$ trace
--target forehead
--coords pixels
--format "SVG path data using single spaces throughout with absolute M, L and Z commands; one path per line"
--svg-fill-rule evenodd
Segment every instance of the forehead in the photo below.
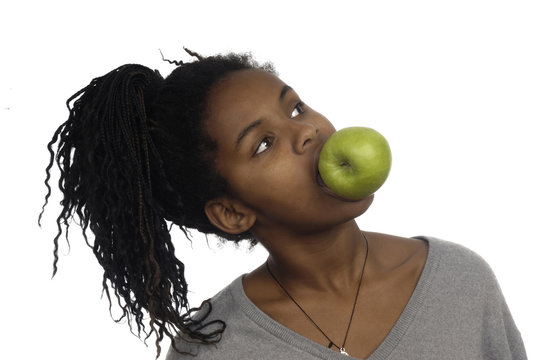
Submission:
M 207 113 L 213 117 L 223 117 L 231 113 L 239 115 L 251 109 L 255 109 L 260 103 L 278 100 L 278 95 L 285 84 L 276 76 L 266 71 L 253 69 L 234 71 L 222 79 L 214 86 L 209 95 L 207 105 L 208 110 Z
M 249 69 L 232 72 L 222 79 L 215 85 L 209 94 L 207 105 L 207 113 L 205 125 L 212 137 L 216 137 L 220 134 L 241 128 L 247 123 L 256 120 L 272 107 L 279 104 L 279 96 L 282 89 L 286 84 L 276 76 L 263 70 Z

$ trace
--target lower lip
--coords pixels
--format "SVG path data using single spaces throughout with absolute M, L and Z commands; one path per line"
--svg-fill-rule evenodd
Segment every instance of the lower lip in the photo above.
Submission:
M 329 188 L 326 186 L 319 173 L 317 175 L 317 181 L 318 185 L 322 188 L 325 193 L 333 197 L 342 201 L 351 202 L 357 202 L 364 199 L 354 200 L 345 198 L 338 195 Z

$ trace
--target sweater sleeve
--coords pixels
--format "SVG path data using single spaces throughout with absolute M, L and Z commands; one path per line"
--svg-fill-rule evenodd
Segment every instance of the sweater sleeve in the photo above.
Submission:
M 521 335 L 516 326 L 497 281 L 492 271 L 490 270 L 490 277 L 484 313 L 484 332 L 482 340 L 484 359 L 491 360 L 503 359 L 518 360 L 526 360 L 527 358 Z

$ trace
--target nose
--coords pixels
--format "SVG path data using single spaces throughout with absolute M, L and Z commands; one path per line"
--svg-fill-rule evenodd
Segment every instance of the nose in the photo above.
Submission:
M 295 122 L 292 126 L 296 127 L 295 132 L 295 139 L 293 144 L 295 152 L 299 154 L 303 153 L 312 146 L 316 139 L 319 131 L 317 126 L 309 122 Z

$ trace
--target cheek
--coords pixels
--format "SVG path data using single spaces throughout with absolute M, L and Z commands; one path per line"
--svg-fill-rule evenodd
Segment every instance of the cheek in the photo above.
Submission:
M 306 171 L 302 170 L 298 164 L 283 161 L 278 164 L 271 164 L 259 167 L 239 169 L 237 173 L 232 173 L 231 182 L 231 189 L 234 195 L 249 205 L 256 208 L 262 208 L 276 204 L 283 206 L 290 202 L 295 202 L 301 200 L 308 190 L 306 185 L 310 180 Z
M 276 164 L 272 164 L 265 166 L 240 169 L 236 176 L 236 184 L 235 188 L 242 194 L 246 194 L 254 198 L 265 198 L 270 197 L 279 192 L 285 192 L 291 187 L 287 185 L 294 185 L 292 182 L 292 176 L 294 172 L 294 167 L 286 163 L 283 162 L 278 165 Z

